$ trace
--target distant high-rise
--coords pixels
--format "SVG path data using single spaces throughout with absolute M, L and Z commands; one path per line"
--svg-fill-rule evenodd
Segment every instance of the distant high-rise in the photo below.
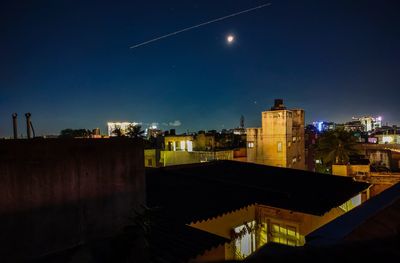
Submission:
M 117 129 L 121 129 L 120 130 L 123 136 L 124 135 L 128 127 L 131 125 L 133 126 L 140 125 L 140 123 L 132 122 L 108 122 L 107 125 L 108 132 L 108 136 L 116 136 L 115 132 L 113 132 Z
M 253 162 L 267 165 L 300 169 L 305 169 L 304 127 L 304 110 L 300 109 L 294 109 L 288 110 L 284 105 L 282 99 L 276 99 L 273 107 L 269 110 L 262 112 L 262 128 L 247 128 L 247 158 L 248 162 Z
M 243 137 L 246 133 L 246 131 L 244 124 L 244 116 L 242 115 L 241 114 L 239 127 L 233 129 L 233 133 L 236 135 L 243 135 Z M 245 139 L 244 137 L 243 139 Z
M 369 132 L 370 132 L 378 128 L 382 127 L 382 117 L 377 117 L 365 116 L 367 117 L 362 117 L 356 118 L 354 117 L 351 119 L 355 120 L 360 121 L 364 128 L 364 131 Z

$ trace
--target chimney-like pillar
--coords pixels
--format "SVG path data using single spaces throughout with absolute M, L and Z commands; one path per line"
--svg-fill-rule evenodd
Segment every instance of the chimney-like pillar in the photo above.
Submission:
M 26 118 L 26 122 L 27 134 L 27 138 L 30 139 L 31 139 L 31 120 L 30 122 L 31 113 L 27 113 L 25 114 Z
M 13 123 L 13 135 L 14 139 L 18 139 L 17 123 L 17 115 L 18 115 L 17 113 L 13 113 L 12 115 Z

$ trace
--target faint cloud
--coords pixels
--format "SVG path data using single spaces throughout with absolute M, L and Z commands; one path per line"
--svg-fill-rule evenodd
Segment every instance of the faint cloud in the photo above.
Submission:
M 176 120 L 172 122 L 169 122 L 169 126 L 175 126 L 173 127 L 181 126 L 181 122 L 178 120 Z

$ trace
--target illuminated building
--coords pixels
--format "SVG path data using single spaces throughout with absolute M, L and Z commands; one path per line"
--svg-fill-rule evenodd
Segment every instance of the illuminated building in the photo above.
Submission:
M 400 144 L 400 134 L 391 134 L 387 133 L 385 134 L 375 134 L 374 136 L 378 139 L 378 143 L 381 144 Z
M 270 110 L 262 112 L 262 128 L 247 128 L 247 161 L 262 164 L 274 166 L 301 169 L 305 169 L 304 126 L 304 110 L 300 109 L 294 109 L 288 110 L 283 104 L 283 100 L 277 98 L 274 105 Z
M 191 135 L 167 135 L 164 137 L 164 141 L 165 149 L 169 151 L 186 151 L 190 152 L 193 151 L 193 136 Z
M 214 248 L 191 262 L 217 262 L 227 260 L 240 260 L 250 255 L 264 245 L 270 243 L 276 243 L 292 246 L 304 246 L 304 237 L 313 231 L 364 202 L 367 198 L 368 183 L 355 182 L 352 178 L 348 178 L 322 174 L 311 173 L 306 171 L 290 169 L 232 161 L 222 161 L 217 162 L 180 166 L 165 167 L 161 169 L 151 169 L 146 171 L 147 199 L 149 207 L 162 207 L 170 219 L 176 222 L 226 239 L 224 246 Z M 213 255 L 212 260 L 207 257 Z
M 399 245 L 400 240 L 397 229 L 398 229 L 400 217 L 400 183 L 391 187 L 377 196 L 368 200 L 362 205 L 322 226 L 305 237 L 306 243 L 302 249 L 287 247 L 265 246 L 254 254 L 249 261 L 253 263 L 270 262 L 367 262 L 372 260 L 370 259 L 396 261 L 398 257 Z
M 132 122 L 107 122 L 108 134 L 108 136 L 115 136 L 117 135 L 113 132 L 117 129 L 120 129 L 123 135 L 124 134 L 125 134 L 127 129 L 130 125 L 137 126 L 135 125 L 139 125 L 142 123 Z
M 361 125 L 363 125 L 364 129 L 364 131 L 369 132 L 370 132 L 378 128 L 381 128 L 382 126 L 382 117 L 376 117 L 367 116 L 363 117 L 358 117 L 360 118 L 354 117 L 352 118 L 353 120 L 360 121 Z
M 236 135 L 246 135 L 246 130 L 244 124 L 244 116 L 242 115 L 240 119 L 240 126 L 234 129 L 233 132 Z
M 147 138 L 153 137 L 154 138 L 158 137 L 158 136 L 162 135 L 162 131 L 159 129 L 155 129 L 149 128 L 145 130 L 145 136 L 147 136 Z
M 210 151 L 215 149 L 216 143 L 216 134 L 214 133 L 200 133 L 194 136 L 194 147 L 196 151 Z
M 90 135 L 91 138 L 102 138 L 100 128 L 97 128 L 93 129 Z
M 331 130 L 335 130 L 336 125 L 335 124 L 334 122 L 317 121 L 315 121 L 314 123 L 313 121 L 313 126 L 319 131 L 317 132 L 322 132 Z
M 346 122 L 343 127 L 345 131 L 352 132 L 364 132 L 365 127 L 364 126 L 359 120 L 353 120 L 355 121 Z

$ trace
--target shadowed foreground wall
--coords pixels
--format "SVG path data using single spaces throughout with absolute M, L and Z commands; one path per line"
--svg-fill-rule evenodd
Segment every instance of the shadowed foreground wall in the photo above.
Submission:
M 140 205 L 145 203 L 145 187 L 143 149 L 142 142 L 130 139 L 73 139 L 69 140 L 49 139 L 15 140 L 0 141 L 0 258 L 16 260 L 30 258 L 68 248 L 97 237 L 107 236 L 114 233 L 127 223 L 128 217 L 133 209 L 138 209 Z

